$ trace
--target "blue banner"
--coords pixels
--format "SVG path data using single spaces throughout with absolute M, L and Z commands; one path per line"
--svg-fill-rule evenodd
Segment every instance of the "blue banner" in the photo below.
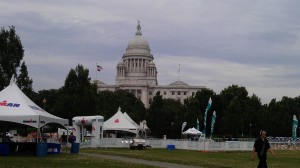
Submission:
M 210 140 L 213 134 L 214 126 L 216 119 L 216 112 L 214 111 L 212 116 L 211 127 L 211 131 Z
M 296 116 L 294 114 L 293 119 L 293 123 L 292 132 L 292 136 L 294 143 L 296 141 L 297 135 L 298 121 Z
M 207 113 L 211 107 L 212 103 L 211 97 L 208 102 L 208 104 L 204 114 L 204 125 L 203 134 L 206 134 L 206 123 Z

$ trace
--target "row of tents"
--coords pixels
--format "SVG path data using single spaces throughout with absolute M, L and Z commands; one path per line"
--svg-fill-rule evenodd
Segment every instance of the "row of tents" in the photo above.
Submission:
M 61 125 L 65 127 L 68 126 L 68 120 L 53 115 L 47 112 L 41 108 L 37 105 L 25 95 L 15 83 L 15 79 L 13 76 L 9 85 L 4 89 L 0 93 L 0 121 L 5 121 L 27 125 L 32 127 L 37 128 L 37 130 L 47 124 L 52 123 L 56 123 Z M 150 131 L 145 120 L 141 121 L 139 125 L 132 120 L 126 112 L 122 113 L 120 107 L 116 114 L 106 121 L 105 121 L 103 126 L 104 130 L 120 130 L 136 134 L 140 134 L 146 135 L 147 131 L 149 133 Z M 191 128 L 182 133 L 184 134 L 199 135 L 203 134 L 195 128 Z
M 0 121 L 4 121 L 26 125 L 39 129 L 44 126 L 51 123 L 56 123 L 61 125 L 64 127 L 68 126 L 68 120 L 53 115 L 47 112 L 41 108 L 37 105 L 25 95 L 15 83 L 15 79 L 13 76 L 9 85 L 4 89 L 0 93 Z M 116 114 L 106 121 L 105 121 L 103 126 L 104 130 L 120 130 L 130 132 L 136 134 L 138 134 L 140 130 L 149 130 L 146 124 L 146 121 L 141 121 L 139 125 L 132 120 L 126 112 L 122 113 L 120 107 Z

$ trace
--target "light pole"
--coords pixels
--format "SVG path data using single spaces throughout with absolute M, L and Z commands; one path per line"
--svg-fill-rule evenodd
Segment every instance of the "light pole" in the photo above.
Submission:
M 173 138 L 171 137 L 172 133 L 173 122 L 171 122 L 170 135 L 170 139 Z
M 243 137 L 243 124 L 242 126 L 242 139 Z
M 47 101 L 44 97 L 43 102 L 42 100 L 44 110 L 45 110 Z
M 251 131 L 252 123 L 250 123 L 250 139 L 251 137 Z

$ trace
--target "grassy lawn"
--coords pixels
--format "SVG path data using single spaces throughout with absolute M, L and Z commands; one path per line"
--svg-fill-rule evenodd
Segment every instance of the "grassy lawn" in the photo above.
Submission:
M 32 155 L 15 155 L 7 157 L 8 156 L 4 157 L 0 156 L 0 168 L 54 168 L 52 167 L 59 168 L 91 168 L 89 167 L 102 168 L 154 168 L 151 166 L 122 162 L 92 157 L 83 156 L 79 154 L 75 154 L 61 153 L 63 154 L 55 155 L 49 155 L 46 157 L 36 157 Z
M 161 161 L 181 164 L 198 166 L 210 168 L 252 168 L 257 167 L 258 161 L 257 157 L 254 161 L 251 161 L 251 152 L 202 152 L 196 151 L 178 150 L 156 149 L 137 150 L 121 149 L 85 149 L 84 152 L 92 153 L 107 154 L 138 158 L 149 160 Z M 300 151 L 288 151 L 278 150 L 274 152 L 278 155 L 274 158 L 269 153 L 267 161 L 270 168 L 300 168 Z
M 140 150 L 118 149 L 81 149 L 80 152 L 83 153 L 106 154 L 123 156 L 148 160 L 162 161 L 166 162 L 198 166 L 210 168 L 253 168 L 257 166 L 258 160 L 250 161 L 251 152 L 205 152 L 181 150 L 153 149 Z M 63 153 L 58 155 L 49 155 L 46 157 L 38 157 L 22 155 L 15 155 L 7 157 L 0 157 L 0 167 L 17 167 L 15 168 L 28 167 L 32 168 L 39 167 L 55 167 L 57 168 L 62 167 L 66 168 L 70 167 L 75 168 L 102 167 L 125 168 L 132 168 L 136 167 L 143 168 L 152 167 L 148 166 L 130 163 L 85 156 L 78 154 L 71 154 Z M 296 151 L 278 150 L 274 152 L 278 155 L 274 158 L 270 155 L 268 155 L 268 164 L 269 168 L 296 168 L 300 167 L 300 151 Z

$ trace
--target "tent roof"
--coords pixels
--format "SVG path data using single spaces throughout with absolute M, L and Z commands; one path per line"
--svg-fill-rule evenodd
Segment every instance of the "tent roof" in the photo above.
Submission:
M 139 128 L 137 124 L 136 125 L 130 122 L 119 109 L 117 113 L 109 119 L 108 120 L 104 122 L 103 129 L 104 130 L 117 130 L 131 132 L 137 134 Z M 130 118 L 129 115 L 128 117 Z
M 182 134 L 195 135 L 201 135 L 202 133 L 202 132 L 198 130 L 193 127 L 194 128 L 189 128 L 189 129 L 183 132 L 182 133 Z
M 37 128 L 39 128 L 49 123 L 57 123 L 66 126 L 68 125 L 68 121 L 67 119 L 63 119 L 53 115 L 45 111 L 28 98 L 19 88 L 14 82 L 15 81 L 11 80 L 10 84 L 4 89 L 0 92 L 0 120 L 2 121 L 6 121 L 18 123 L 31 126 Z
M 123 114 L 125 118 L 135 126 L 138 128 L 140 127 L 137 123 L 133 121 L 129 115 L 125 112 Z

